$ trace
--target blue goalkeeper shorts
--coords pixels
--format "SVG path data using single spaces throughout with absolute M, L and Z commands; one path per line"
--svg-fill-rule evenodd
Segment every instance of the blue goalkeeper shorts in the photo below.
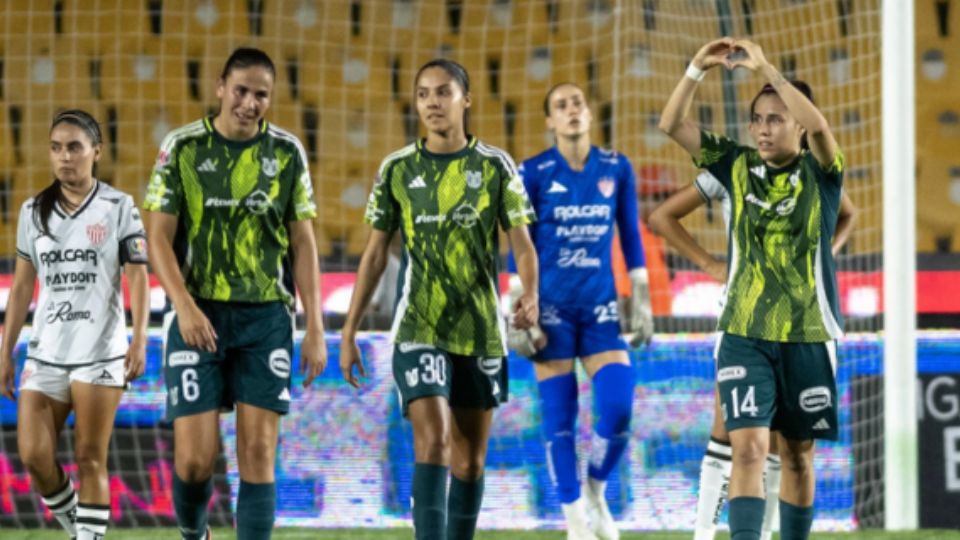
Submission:
M 620 335 L 620 325 L 616 299 L 602 304 L 583 306 L 566 306 L 562 307 L 542 302 L 540 308 L 540 324 L 548 340 L 546 347 L 538 353 L 534 360 L 544 361 L 582 358 L 609 351 L 628 350 L 627 344 Z

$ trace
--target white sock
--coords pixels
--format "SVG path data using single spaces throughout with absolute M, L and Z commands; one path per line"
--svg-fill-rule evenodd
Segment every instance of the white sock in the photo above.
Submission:
M 723 505 L 726 500 L 732 466 L 730 445 L 711 438 L 701 465 L 694 540 L 713 540 Z
M 761 531 L 761 540 L 771 540 L 773 532 L 777 527 L 779 520 L 779 501 L 781 470 L 781 463 L 779 457 L 771 454 L 767 456 L 767 460 L 765 465 L 764 482 L 766 503 Z
M 48 496 L 41 496 L 43 502 L 64 529 L 71 537 L 75 537 L 76 533 L 74 521 L 78 502 L 78 497 L 71 479 L 66 476 L 66 481 L 62 487 L 54 493 Z
M 76 527 L 77 525 L 77 540 L 101 540 L 105 535 L 109 521 L 110 509 L 109 505 L 103 505 L 80 503 L 77 508 Z

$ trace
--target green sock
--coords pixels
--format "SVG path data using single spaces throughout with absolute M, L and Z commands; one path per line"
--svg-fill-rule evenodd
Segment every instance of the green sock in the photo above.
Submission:
M 780 536 L 781 540 L 806 540 L 809 536 L 812 525 L 814 514 L 814 510 L 813 506 L 805 507 L 796 506 L 781 500 L 779 501 L 780 515 Z
M 208 506 L 213 489 L 212 478 L 200 482 L 190 483 L 183 481 L 178 475 L 173 474 L 173 500 L 179 529 L 183 540 L 201 540 L 205 538 L 208 519 Z
M 238 494 L 236 511 L 237 533 L 237 540 L 270 540 L 274 521 L 276 502 L 276 492 L 275 483 L 264 483 L 260 484 L 250 483 L 241 480 Z
M 471 482 L 460 480 L 455 475 L 451 475 L 448 506 L 447 538 L 451 540 L 472 540 L 473 538 L 482 501 L 484 488 L 484 480 L 483 476 L 476 480 Z
M 731 540 L 759 540 L 765 507 L 765 499 L 757 497 L 737 497 L 729 500 L 729 524 L 731 536 Z
M 412 491 L 412 506 L 413 520 L 416 540 L 446 540 L 445 528 L 446 524 L 447 494 L 447 485 L 448 467 L 430 464 L 416 463 L 414 469 Z

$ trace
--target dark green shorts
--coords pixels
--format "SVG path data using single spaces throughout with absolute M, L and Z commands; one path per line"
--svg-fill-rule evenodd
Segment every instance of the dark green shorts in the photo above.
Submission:
M 395 382 L 399 391 L 403 414 L 407 416 L 409 404 L 416 399 L 433 396 L 444 396 L 451 407 L 474 408 L 487 410 L 507 401 L 508 393 L 507 359 L 503 357 L 486 358 L 452 354 L 430 345 L 406 343 L 395 344 L 392 366 Z
M 816 343 L 783 343 L 750 338 L 725 333 L 720 336 L 717 357 L 717 382 L 725 426 L 728 431 L 749 427 L 768 427 L 779 432 L 788 439 L 799 440 L 819 439 L 836 440 L 838 421 L 835 373 L 836 365 L 836 345 L 835 341 Z
M 169 312 L 165 318 L 164 377 L 167 389 L 167 419 L 172 421 L 176 418 L 218 409 L 229 412 L 237 401 L 283 414 L 289 411 L 294 324 L 291 312 L 285 304 L 277 302 L 259 304 L 218 302 L 198 300 L 197 305 L 210 321 L 217 335 L 217 351 L 210 353 L 187 346 L 180 333 L 175 313 Z

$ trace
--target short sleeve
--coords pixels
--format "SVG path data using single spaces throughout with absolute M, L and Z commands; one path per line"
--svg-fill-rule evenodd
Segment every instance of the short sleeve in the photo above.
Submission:
M 707 169 L 723 186 L 730 187 L 732 180 L 732 168 L 735 161 L 741 152 L 741 148 L 733 140 L 718 134 L 701 130 L 701 157 L 693 160 L 697 167 Z
M 136 264 L 148 264 L 148 255 L 145 231 L 139 211 L 133 201 L 132 197 L 126 196 L 121 203 L 119 226 L 119 251 L 121 264 L 131 263 Z
M 296 143 L 297 152 L 290 161 L 290 165 L 293 169 L 294 184 L 291 198 L 285 211 L 285 222 L 308 220 L 317 217 L 317 210 L 311 177 L 307 163 L 305 150 L 298 139 Z
M 36 266 L 35 259 L 34 239 L 36 235 L 35 232 L 33 216 L 33 204 L 32 199 L 25 202 L 21 207 L 18 218 L 16 248 L 17 256 L 31 262 Z
M 705 171 L 700 173 L 694 181 L 694 185 L 703 200 L 706 202 L 723 199 L 727 196 L 727 188 L 710 172 Z
M 810 159 L 816 163 L 816 167 L 820 172 L 825 180 L 830 182 L 838 186 L 842 186 L 845 169 L 845 156 L 838 146 L 833 160 L 828 167 L 820 163 L 809 153 Z
M 499 214 L 499 220 L 503 229 L 508 230 L 516 226 L 533 223 L 536 219 L 536 214 L 528 196 L 524 178 L 517 169 L 512 159 L 504 153 L 499 153 L 498 158 L 500 162 L 501 184 L 501 204 Z
M 182 184 L 179 172 L 177 144 L 177 137 L 172 133 L 167 135 L 163 142 L 151 175 L 143 205 L 143 210 L 161 212 L 171 214 L 178 214 L 181 208 L 182 200 Z
M 384 163 L 369 196 L 364 217 L 364 221 L 377 229 L 389 232 L 396 230 L 399 225 L 399 210 L 398 205 L 392 194 L 390 183 L 390 177 L 393 167 Z

